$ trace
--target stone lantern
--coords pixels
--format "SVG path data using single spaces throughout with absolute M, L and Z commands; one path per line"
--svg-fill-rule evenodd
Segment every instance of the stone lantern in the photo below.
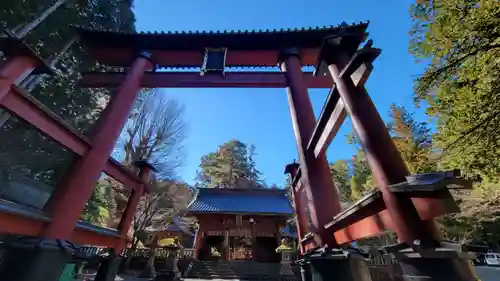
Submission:
M 282 279 L 287 279 L 287 277 L 294 277 L 294 275 L 292 267 L 293 257 L 292 259 L 293 253 L 293 247 L 292 247 L 287 239 L 283 238 L 281 241 L 281 245 L 276 249 L 276 252 L 281 254 L 281 262 L 280 275 Z

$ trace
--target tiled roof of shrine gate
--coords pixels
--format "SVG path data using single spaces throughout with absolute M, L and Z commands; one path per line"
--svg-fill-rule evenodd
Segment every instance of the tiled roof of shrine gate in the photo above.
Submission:
M 194 199 L 188 206 L 188 213 L 195 214 L 206 213 L 220 214 L 218 213 L 235 214 L 273 215 L 283 215 L 287 216 L 292 214 L 293 210 L 284 190 L 268 189 L 241 189 L 219 188 L 199 188 Z
M 255 53 L 242 61 L 233 59 L 242 51 L 279 51 L 286 48 L 295 47 L 300 48 L 305 53 L 314 53 L 312 61 L 303 61 L 303 65 L 314 65 L 317 51 L 323 43 L 325 38 L 342 34 L 357 38 L 354 43 L 347 47 L 349 53 L 353 53 L 367 36 L 366 30 L 369 22 L 354 23 L 350 25 L 344 22 L 338 25 L 303 28 L 252 30 L 194 31 L 170 32 L 125 32 L 77 27 L 75 29 L 81 41 L 86 47 L 91 55 L 103 64 L 121 66 L 128 66 L 133 60 L 138 51 L 151 51 L 158 67 L 175 68 L 191 68 L 200 66 L 205 48 L 227 48 L 228 52 L 226 63 L 226 67 L 276 67 L 278 57 L 272 54 L 265 63 L 253 63 L 251 59 L 255 57 Z M 194 58 L 190 61 L 185 60 L 184 52 L 198 53 L 199 57 Z M 160 52 L 169 52 L 167 61 L 160 58 Z

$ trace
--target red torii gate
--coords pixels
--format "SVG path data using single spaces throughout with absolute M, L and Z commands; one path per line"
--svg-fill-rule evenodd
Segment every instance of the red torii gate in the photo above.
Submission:
M 143 161 L 137 162 L 138 175 L 130 172 L 118 162 L 109 156 L 124 124 L 129 110 L 140 86 L 133 80 L 125 84 L 117 93 L 120 98 L 113 99 L 106 108 L 89 138 L 80 134 L 47 109 L 22 88 L 17 85 L 29 75 L 51 74 L 50 67 L 18 38 L 8 33 L 0 38 L 0 48 L 5 58 L 1 61 L 0 78 L 0 104 L 2 108 L 27 122 L 43 133 L 71 151 L 77 156 L 69 171 L 52 195 L 42 211 L 7 202 L 0 202 L 0 232 L 4 233 L 22 235 L 26 237 L 14 243 L 3 258 L 0 273 L 0 280 L 58 280 L 64 266 L 69 260 L 74 249 L 73 244 L 103 246 L 113 249 L 112 261 L 116 263 L 122 250 L 126 247 L 127 233 L 133 218 L 139 199 L 147 191 L 147 183 L 154 168 Z M 131 191 L 128 203 L 116 230 L 100 227 L 78 221 L 102 171 L 121 183 Z M 143 59 L 140 66 L 144 68 L 153 68 L 148 59 Z M 128 104 L 120 97 L 130 96 Z
M 440 233 L 431 220 L 436 217 L 459 210 L 447 189 L 449 183 L 466 185 L 470 184 L 451 175 L 438 174 L 440 179 L 417 187 L 407 182 L 408 171 L 372 101 L 366 91 L 364 85 L 372 69 L 372 63 L 380 53 L 380 49 L 372 48 L 371 40 L 363 47 L 358 49 L 361 42 L 366 39 L 367 23 L 310 29 L 203 33 L 148 33 L 132 34 L 84 29 L 77 30 L 82 40 L 91 54 L 103 65 L 125 66 L 133 63 L 137 50 L 149 50 L 158 66 L 168 68 L 201 68 L 201 73 L 189 72 L 167 72 L 145 73 L 140 83 L 145 87 L 286 87 L 292 119 L 301 164 L 288 165 L 286 171 L 292 175 L 294 204 L 297 215 L 301 248 L 304 253 L 320 246 L 339 246 L 355 240 L 379 234 L 387 230 L 395 230 L 403 246 L 427 251 L 442 246 Z M 325 155 L 326 149 L 348 114 L 351 119 L 379 188 L 346 210 L 341 211 L 339 201 Z M 424 259 L 400 260 L 407 275 L 442 277 L 444 271 L 447 278 L 472 278 L 472 274 L 464 274 L 451 257 L 435 263 L 435 255 L 431 254 Z M 80 86 L 89 87 L 117 87 L 125 77 L 125 73 L 84 73 Z M 318 122 L 316 121 L 308 94 L 307 88 L 332 88 Z M 277 63 L 282 72 L 225 72 L 226 68 L 237 67 L 275 67 Z M 302 73 L 302 66 L 315 66 L 314 73 Z
M 407 170 L 364 86 L 372 68 L 371 64 L 381 51 L 368 44 L 359 50 L 359 44 L 366 39 L 367 23 L 311 29 L 296 30 L 202 33 L 133 34 L 77 28 L 81 41 L 101 64 L 130 67 L 126 73 L 85 73 L 81 85 L 88 87 L 117 87 L 117 94 L 104 111 L 91 138 L 87 141 L 52 116 L 23 91 L 14 85 L 29 74 L 40 74 L 48 71 L 41 60 L 16 38 L 4 38 L 0 39 L 0 47 L 9 58 L 0 71 L 0 104 L 14 114 L 34 125 L 41 131 L 81 156 L 66 178 L 65 184 L 58 188 L 45 211 L 52 220 L 30 233 L 13 232 L 45 238 L 71 240 L 79 216 L 101 171 L 112 173 L 114 165 L 108 158 L 140 87 L 283 87 L 287 89 L 292 121 L 298 148 L 300 163 L 286 166 L 293 179 L 294 206 L 297 214 L 301 248 L 305 254 L 321 246 L 337 247 L 354 240 L 375 235 L 389 229 L 394 230 L 405 246 L 414 246 L 416 252 L 421 247 L 428 253 L 439 246 L 440 238 L 431 220 L 437 216 L 456 211 L 457 207 L 443 182 L 452 180 L 443 176 L 438 189 L 414 189 L 410 192 L 404 192 Z M 349 114 L 380 189 L 342 212 L 324 152 L 348 113 Z M 452 258 L 448 257 L 437 262 L 435 255 L 426 257 L 400 260 L 407 275 L 442 277 L 444 271 L 447 279 L 468 280 Z M 51 263 L 53 270 L 39 260 L 43 253 L 34 256 L 30 264 L 32 274 L 15 280 L 53 280 L 65 262 L 62 258 Z M 319 120 L 315 120 L 307 88 L 332 88 Z M 275 67 L 277 62 L 282 72 L 225 72 L 226 67 Z M 154 67 L 201 68 L 201 73 L 183 72 L 150 72 Z M 325 279 L 328 275 L 357 269 L 331 266 L 328 272 L 320 272 L 316 278 Z M 104 267 L 101 280 L 112 280 L 114 266 Z M 315 73 L 302 73 L 302 66 L 315 66 Z M 33 276 L 47 272 L 44 279 Z M 131 177 L 141 187 L 139 179 Z M 36 224 L 30 221 L 26 227 Z

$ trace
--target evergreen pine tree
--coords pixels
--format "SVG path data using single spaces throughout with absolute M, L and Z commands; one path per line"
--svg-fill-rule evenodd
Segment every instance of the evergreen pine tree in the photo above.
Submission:
M 216 152 L 209 153 L 201 158 L 200 169 L 197 176 L 197 186 L 227 188 L 261 188 L 262 184 L 259 179 L 260 173 L 257 169 L 253 157 L 255 154 L 255 147 L 251 146 L 249 147 L 241 141 L 236 140 L 232 140 L 221 145 Z

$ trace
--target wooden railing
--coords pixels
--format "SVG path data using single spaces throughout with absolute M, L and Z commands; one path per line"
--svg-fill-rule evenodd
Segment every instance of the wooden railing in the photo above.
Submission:
M 126 254 L 127 252 L 127 256 L 132 257 L 148 257 L 150 254 L 151 250 L 149 249 L 134 249 L 136 250 L 127 249 Z M 194 255 L 194 249 L 190 248 L 180 248 L 179 251 L 180 258 L 192 258 Z M 158 257 L 168 257 L 169 253 L 168 249 L 162 248 L 158 248 L 156 251 L 155 256 Z

